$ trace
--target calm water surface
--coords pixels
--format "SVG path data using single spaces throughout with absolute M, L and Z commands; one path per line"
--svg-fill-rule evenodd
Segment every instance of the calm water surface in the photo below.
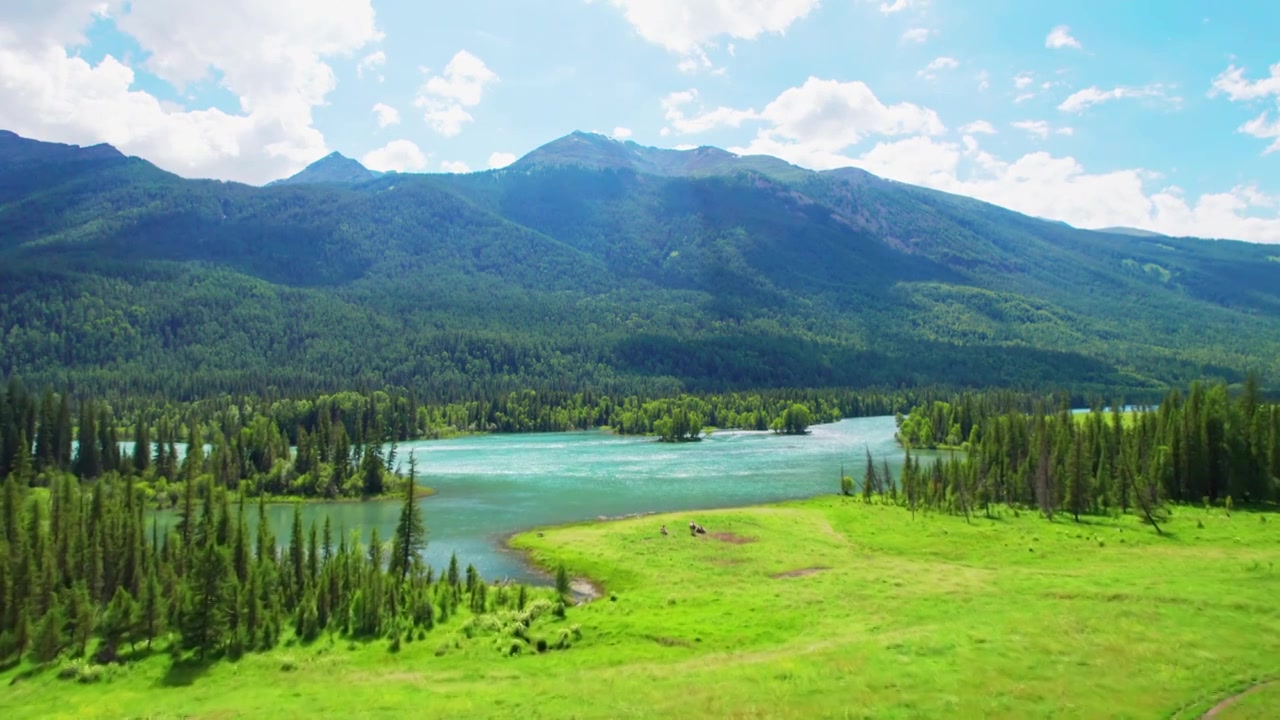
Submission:
M 813 427 L 807 436 L 781 436 L 765 432 L 719 431 L 699 443 L 677 444 L 659 443 L 650 438 L 620 437 L 598 432 L 482 436 L 400 444 L 398 451 L 402 467 L 412 451 L 418 462 L 420 483 L 437 489 L 437 495 L 421 500 L 429 535 L 427 563 L 442 568 L 454 551 L 464 565 L 472 562 L 484 577 L 540 580 L 523 562 L 520 556 L 502 547 L 506 535 L 535 527 L 630 514 L 744 505 L 837 492 L 841 463 L 848 474 L 861 479 L 868 448 L 878 464 L 886 458 L 897 477 L 904 455 L 893 439 L 895 426 L 893 417 L 859 418 Z M 379 503 L 327 503 L 302 505 L 304 523 L 321 523 L 328 514 L 334 528 L 359 529 L 366 539 L 375 526 L 384 541 L 391 538 L 399 510 L 398 502 Z M 280 505 L 267 507 L 278 540 L 287 542 L 293 507 Z

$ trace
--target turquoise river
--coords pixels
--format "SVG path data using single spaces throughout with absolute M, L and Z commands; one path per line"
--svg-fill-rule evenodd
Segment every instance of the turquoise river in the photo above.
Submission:
M 641 513 L 682 511 L 681 519 L 699 520 L 697 509 L 745 505 L 838 492 L 840 467 L 860 481 L 869 449 L 878 466 L 887 459 L 896 478 L 904 455 L 893 439 L 895 426 L 893 417 L 858 418 L 815 427 L 805 436 L 783 436 L 765 432 L 718 431 L 698 443 L 670 444 L 643 437 L 622 437 L 600 432 L 476 436 L 400 444 L 398 454 L 402 468 L 411 452 L 417 460 L 420 483 L 436 489 L 436 495 L 420 500 L 429 532 L 426 562 L 439 569 L 455 551 L 462 564 L 472 563 L 485 579 L 543 580 L 518 554 L 504 548 L 504 539 L 513 533 L 538 527 Z M 367 540 L 374 527 L 383 541 L 390 540 L 399 511 L 397 502 L 349 503 L 302 504 L 303 523 L 321 525 L 328 514 L 334 530 L 357 531 Z M 278 542 L 287 542 L 294 505 L 273 505 L 266 508 Z

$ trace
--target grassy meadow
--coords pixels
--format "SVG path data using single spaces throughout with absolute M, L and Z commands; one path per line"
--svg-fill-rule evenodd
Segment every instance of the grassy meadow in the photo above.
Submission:
M 25 665 L 0 673 L 0 717 L 204 717 L 829 718 L 987 717 L 1126 718 L 1197 718 L 1224 699 L 1280 675 L 1280 514 L 1176 507 L 1162 537 L 1132 518 L 1049 521 L 1003 509 L 996 519 L 912 514 L 902 508 L 831 496 L 770 506 L 669 515 L 556 528 L 517 536 L 511 543 L 548 568 L 563 564 L 602 589 L 601 598 L 570 610 L 564 623 L 580 625 L 582 637 L 568 650 L 505 658 L 490 641 L 452 642 L 460 618 L 392 654 L 386 641 L 360 644 L 329 638 L 208 666 L 173 668 L 166 654 L 107 670 L 96 684 L 58 679 L 58 668 L 35 672 Z M 1269 685 L 1219 710 L 1219 718 L 1280 717 L 1280 685 Z M 710 534 L 692 538 L 686 528 L 692 518 Z

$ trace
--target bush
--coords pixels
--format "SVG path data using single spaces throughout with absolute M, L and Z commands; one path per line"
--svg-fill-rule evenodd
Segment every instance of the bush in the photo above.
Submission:
M 62 666 L 59 671 L 57 677 L 62 680 L 73 680 L 85 684 L 97 683 L 105 678 L 105 667 L 82 660 L 77 660 Z
M 571 584 L 565 567 L 562 563 L 557 570 L 555 582 L 556 591 L 562 598 L 568 596 L 571 591 Z

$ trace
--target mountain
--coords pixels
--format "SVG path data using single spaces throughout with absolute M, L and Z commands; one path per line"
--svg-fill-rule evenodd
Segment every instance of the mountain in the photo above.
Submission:
M 1039 220 L 978 201 L 883 179 L 855 168 L 815 173 L 769 157 L 740 156 L 710 147 L 676 152 L 574 132 L 499 170 L 460 175 L 389 175 L 348 182 L 279 183 L 266 187 L 183 179 L 107 149 L 57 146 L 4 136 L 0 146 L 0 374 L 105 393 L 156 393 L 179 396 L 400 385 L 437 397 L 484 397 L 528 388 L 622 393 L 816 386 L 990 385 L 1131 392 L 1207 376 L 1235 381 L 1251 368 L 1274 378 L 1280 368 L 1280 269 L 1272 248 L 1244 243 L 1110 234 Z
M 272 182 L 271 185 L 328 184 L 354 185 L 374 178 L 379 175 L 369 170 L 356 160 L 346 157 L 337 152 L 333 152 L 308 166 L 293 176 Z
M 1098 229 L 1098 232 L 1128 235 L 1136 237 L 1153 238 L 1166 237 L 1159 233 L 1138 228 L 1119 226 Z

